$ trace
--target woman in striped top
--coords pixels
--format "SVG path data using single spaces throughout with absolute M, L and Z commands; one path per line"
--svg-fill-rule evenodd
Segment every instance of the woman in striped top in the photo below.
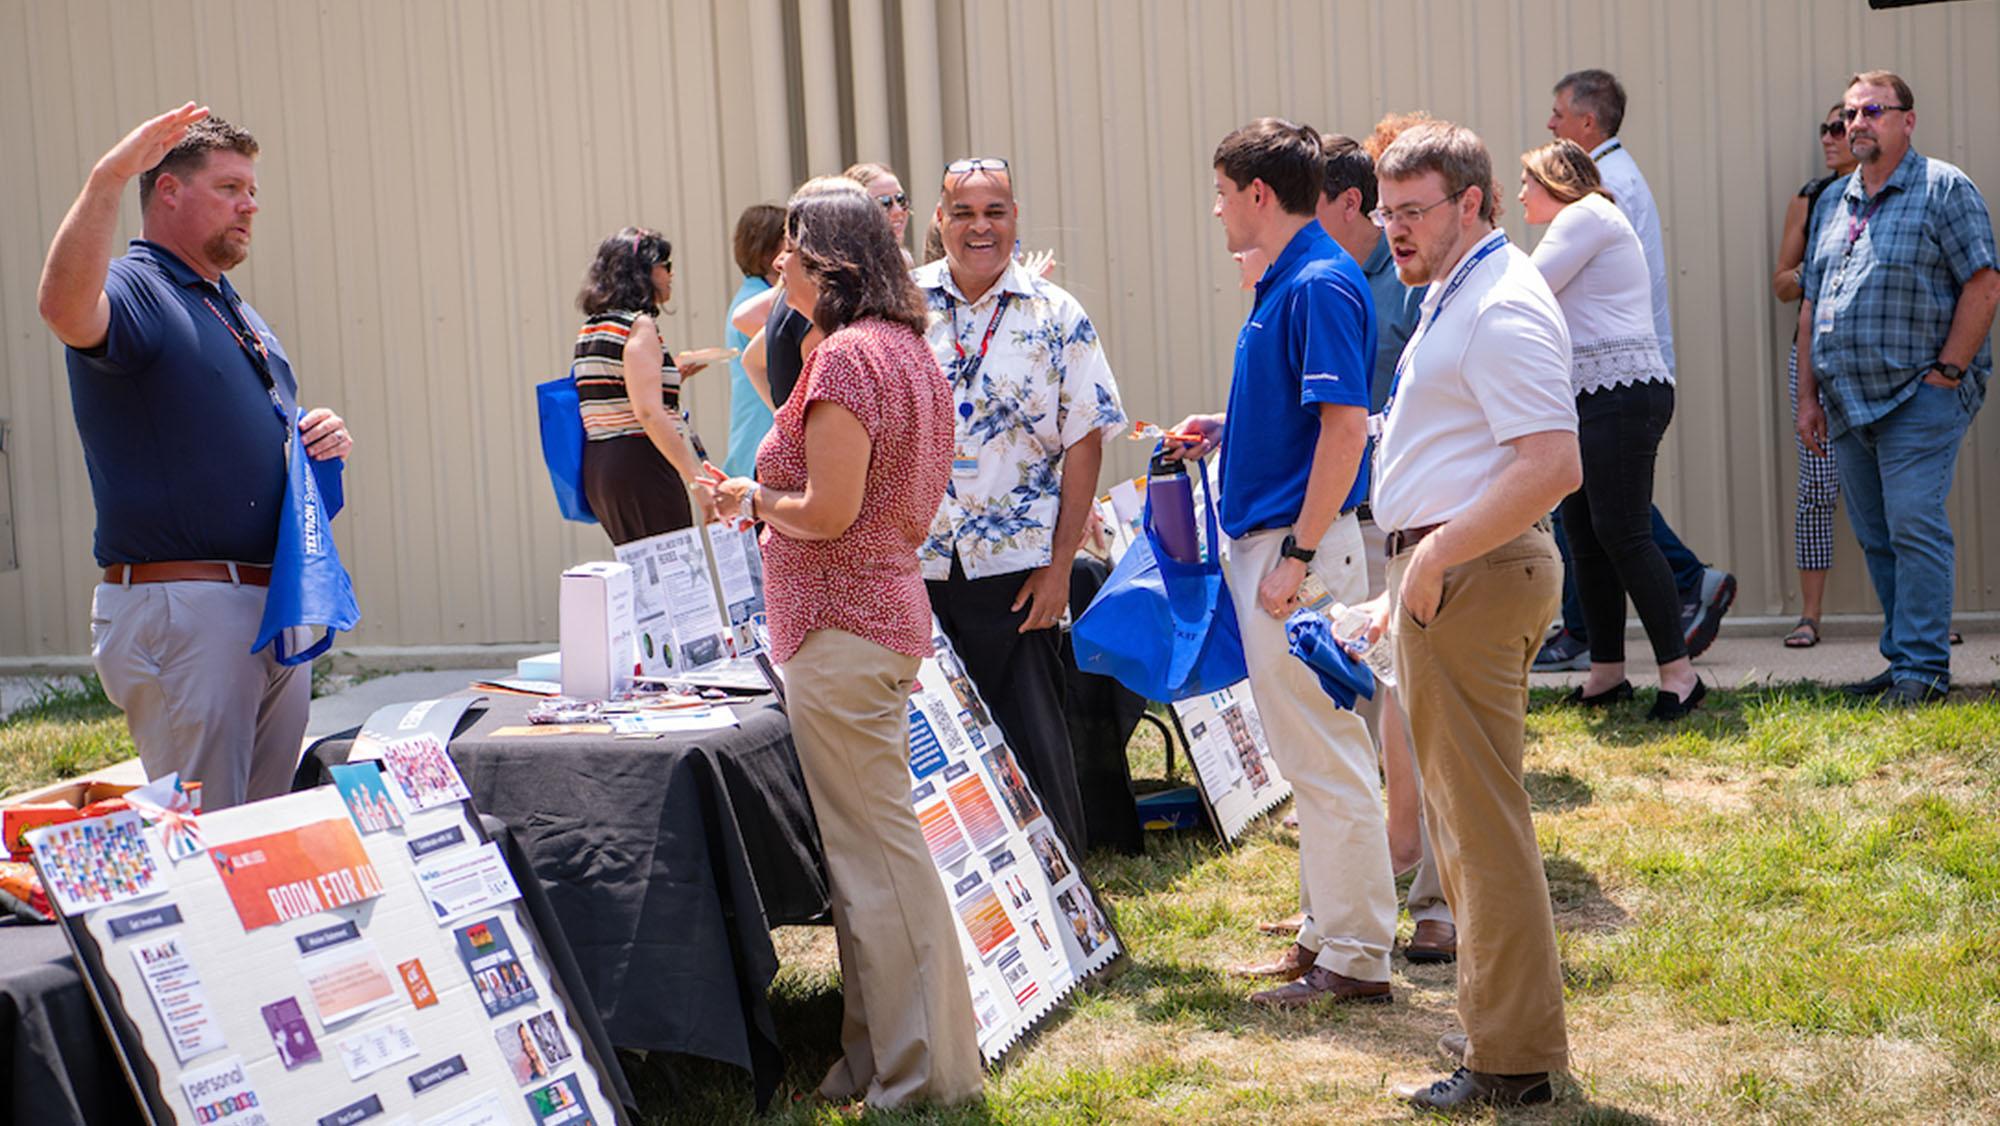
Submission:
M 657 231 L 629 226 L 602 241 L 576 300 L 586 319 L 575 344 L 573 367 L 586 436 L 582 470 L 586 498 L 615 545 L 693 526 L 694 517 L 687 485 L 699 474 L 700 456 L 679 400 L 681 379 L 698 371 L 701 364 L 678 365 L 664 347 L 655 318 L 672 291 L 671 243 Z

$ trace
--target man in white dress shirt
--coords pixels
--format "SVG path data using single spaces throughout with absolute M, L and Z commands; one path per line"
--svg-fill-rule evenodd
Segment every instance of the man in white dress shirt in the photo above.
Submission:
M 1547 127 L 1556 137 L 1571 140 L 1591 153 L 1605 186 L 1638 235 L 1650 273 L 1653 321 L 1668 372 L 1676 372 L 1667 266 L 1659 212 L 1646 179 L 1618 136 L 1627 109 L 1626 91 L 1614 75 L 1601 69 L 1584 69 L 1566 75 L 1554 86 L 1554 103 Z M 1728 571 L 1706 565 L 1684 544 L 1654 506 L 1652 514 L 1654 538 L 1673 568 L 1682 603 L 1682 622 L 1690 656 L 1699 656 L 1713 641 L 1736 593 L 1737 581 Z M 1564 627 L 1536 659 L 1538 671 L 1589 667 L 1588 644 L 1573 583 L 1566 582 L 1562 618 Z M 1562 542 L 1560 520 L 1557 541 Z

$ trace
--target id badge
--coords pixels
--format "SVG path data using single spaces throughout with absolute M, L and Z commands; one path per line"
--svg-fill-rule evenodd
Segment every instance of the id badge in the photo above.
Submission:
M 1829 333 L 1834 328 L 1834 313 L 1831 302 L 1826 302 L 1815 308 L 1814 321 L 1814 333 L 1816 337 Z
M 955 451 L 952 465 L 953 477 L 959 480 L 969 480 L 978 476 L 979 464 L 976 454 L 961 447 Z
M 1367 416 L 1365 425 L 1367 436 L 1371 439 L 1379 442 L 1384 431 L 1386 419 L 1384 413 L 1372 413 Z

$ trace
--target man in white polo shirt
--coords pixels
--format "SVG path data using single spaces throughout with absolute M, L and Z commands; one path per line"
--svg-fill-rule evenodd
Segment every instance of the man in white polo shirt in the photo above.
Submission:
M 1390 623 L 1443 889 L 1458 923 L 1458 1007 L 1465 1034 L 1463 1065 L 1447 1080 L 1398 1088 L 1396 1093 L 1427 1109 L 1548 1102 L 1551 1074 L 1567 1067 L 1563 985 L 1548 891 L 1522 776 L 1528 671 L 1559 602 L 1562 570 L 1545 514 L 1582 483 L 1574 407 L 1568 381 L 1572 349 L 1560 306 L 1531 260 L 1496 230 L 1491 157 L 1475 133 L 1440 121 L 1414 127 L 1397 138 L 1378 160 L 1378 223 L 1385 227 L 1402 282 L 1429 287 L 1380 424 L 1372 512 L 1388 536 L 1388 591 L 1378 605 L 1378 629 Z

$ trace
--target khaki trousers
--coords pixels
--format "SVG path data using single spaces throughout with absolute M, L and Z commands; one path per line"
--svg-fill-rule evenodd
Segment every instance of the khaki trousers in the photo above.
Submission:
M 1335 704 L 1309 668 L 1290 653 L 1283 620 L 1269 615 L 1256 603 L 1259 583 L 1277 562 L 1285 531 L 1267 530 L 1230 540 L 1226 574 L 1244 645 L 1251 692 L 1273 756 L 1293 789 L 1299 819 L 1301 900 L 1307 915 L 1297 941 L 1316 955 L 1316 964 L 1349 978 L 1386 983 L 1398 912 L 1375 748 L 1363 719 Z M 1365 568 L 1357 522 L 1351 514 L 1336 521 L 1321 539 L 1311 568 L 1335 598 L 1353 605 L 1365 599 Z
M 841 630 L 812 631 L 785 668 L 788 715 L 823 843 L 843 985 L 842 1057 L 826 1075 L 819 1091 L 834 1101 L 864 1095 L 869 1106 L 886 1109 L 915 1101 L 953 1103 L 978 1096 L 984 1083 L 975 1020 L 954 918 L 910 803 L 907 702 L 920 662 Z
M 310 666 L 282 666 L 270 648 L 252 654 L 266 599 L 266 588 L 222 582 L 168 582 L 125 585 L 100 582 L 94 590 L 91 614 L 93 663 L 109 699 L 124 712 L 148 779 L 178 771 L 183 782 L 201 782 L 202 809 L 211 811 L 289 793 L 310 712 Z
M 1371 735 L 1385 756 L 1391 752 L 1384 735 L 1386 703 L 1393 702 L 1405 738 L 1398 750 L 1410 758 L 1410 771 L 1419 804 L 1420 859 L 1413 873 L 1404 904 L 1413 922 L 1434 921 L 1450 924 L 1454 921 L 1438 875 L 1435 851 L 1422 809 L 1421 773 L 1414 767 L 1414 748 L 1408 739 L 1409 719 L 1400 693 L 1378 684 L 1375 698 L 1357 701 L 1355 710 L 1368 725 Z M 1370 519 L 1359 522 L 1368 579 L 1367 597 L 1374 598 L 1384 592 L 1387 580 L 1386 533 Z
M 1400 682 L 1404 692 L 1443 889 L 1458 925 L 1458 1010 L 1469 1043 L 1464 1065 L 1475 1071 L 1511 1075 L 1565 1070 L 1567 1062 L 1563 985 L 1549 895 L 1522 776 L 1528 673 L 1544 633 L 1558 610 L 1563 569 L 1549 531 L 1539 524 L 1491 553 L 1445 571 L 1440 607 L 1428 625 L 1419 625 L 1399 604 L 1392 617 Z M 1389 566 L 1389 588 L 1398 592 L 1410 555 L 1406 551 Z

